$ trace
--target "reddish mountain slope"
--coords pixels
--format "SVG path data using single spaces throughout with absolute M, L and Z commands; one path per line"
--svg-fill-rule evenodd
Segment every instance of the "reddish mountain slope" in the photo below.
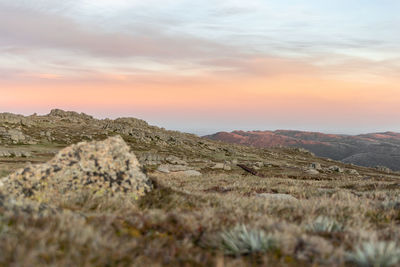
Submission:
M 209 139 L 264 148 L 276 146 L 289 146 L 302 147 L 307 149 L 322 157 L 328 157 L 333 159 L 355 164 L 372 167 L 380 165 L 386 166 L 394 170 L 400 170 L 400 133 L 389 132 L 365 134 L 353 136 L 349 135 L 344 135 L 326 134 L 322 133 L 284 130 L 278 130 L 276 131 L 234 131 L 230 133 L 226 132 L 220 132 L 212 135 L 204 136 Z

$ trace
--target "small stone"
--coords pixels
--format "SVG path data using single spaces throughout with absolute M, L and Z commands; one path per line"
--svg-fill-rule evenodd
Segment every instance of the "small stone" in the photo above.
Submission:
M 214 169 L 224 169 L 224 163 L 217 163 L 212 167 L 210 168 Z
M 226 171 L 230 171 L 232 169 L 230 165 L 226 164 L 225 163 L 223 169 Z
M 26 151 L 22 151 L 21 154 L 22 157 L 26 157 L 27 158 L 32 156 L 32 154 L 30 152 Z
M 160 165 L 157 169 L 157 171 L 164 173 L 169 173 L 170 171 L 168 167 L 168 165 L 162 164 L 164 165 Z
M 256 167 L 260 168 L 264 167 L 264 163 L 262 162 L 256 162 L 255 164 L 254 162 L 254 167 Z

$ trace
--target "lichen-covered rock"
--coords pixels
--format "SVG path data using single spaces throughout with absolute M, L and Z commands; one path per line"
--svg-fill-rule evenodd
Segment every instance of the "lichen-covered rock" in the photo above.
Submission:
M 84 142 L 73 145 L 62 150 L 51 160 L 44 164 L 30 166 L 19 170 L 2 180 L 2 187 L 0 184 L 0 190 L 18 197 L 30 198 L 39 200 L 48 199 L 59 194 L 66 194 L 82 190 L 88 190 L 94 194 L 106 194 L 125 193 L 137 198 L 152 189 L 152 184 L 146 175 L 142 172 L 136 156 L 129 151 L 129 148 L 120 136 L 117 136 L 108 138 L 104 141 L 90 142 Z

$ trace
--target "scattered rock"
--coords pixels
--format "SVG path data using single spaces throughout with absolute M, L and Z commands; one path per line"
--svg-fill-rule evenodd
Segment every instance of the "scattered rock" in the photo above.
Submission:
M 164 165 L 160 165 L 157 169 L 157 171 L 164 173 L 169 173 L 170 171 L 168 165 L 162 164 Z
M 345 172 L 351 175 L 359 176 L 359 172 L 357 170 L 353 169 L 348 169 L 344 170 L 347 171 Z
M 144 165 L 157 165 L 161 163 L 164 159 L 164 157 L 156 153 L 146 153 L 141 156 L 139 161 Z
M 12 155 L 9 151 L 5 150 L 0 150 L 0 157 L 11 157 Z
M 31 157 L 32 155 L 29 151 L 25 151 L 13 149 L 9 150 L 0 150 L 0 157 Z
M 222 163 L 217 163 L 212 167 L 210 168 L 214 169 L 224 169 L 224 164 Z
M 320 171 L 322 170 L 321 164 L 317 162 L 313 162 L 312 164 L 311 162 L 310 168 Z
M 26 140 L 27 139 L 25 135 L 20 131 L 16 129 L 10 129 L 7 134 L 11 141 L 15 144 L 20 143 Z
M 232 169 L 230 164 L 225 163 L 223 169 L 226 171 L 230 171 Z
M 12 174 L 2 180 L 3 184 L 2 188 L 7 193 L 17 197 L 30 198 L 38 200 L 49 199 L 58 195 L 88 189 L 95 194 L 102 194 L 127 193 L 136 198 L 143 195 L 151 190 L 152 186 L 151 182 L 148 178 L 141 170 L 135 155 L 129 152 L 130 149 L 120 136 L 114 136 L 103 141 L 93 142 L 83 142 L 66 148 L 60 151 L 53 159 L 46 163 L 27 167 L 19 170 Z
M 168 163 L 176 165 L 187 165 L 187 162 L 175 156 L 171 155 L 169 156 L 165 159 Z
M 387 173 L 391 173 L 393 171 L 389 168 L 384 166 L 377 166 L 376 169 L 383 172 Z
M 331 166 L 327 169 L 334 172 L 343 173 L 343 169 L 338 166 L 334 165 L 332 166 Z
M 232 169 L 230 163 L 228 162 L 224 162 L 226 163 L 214 163 L 216 164 L 212 167 L 210 168 L 215 169 L 220 169 L 224 170 L 229 171 Z
M 177 172 L 189 170 L 192 169 L 188 166 L 182 165 L 180 165 L 163 164 L 159 166 L 157 170 L 161 172 L 167 173 L 172 172 Z
M 255 164 L 254 162 L 254 167 L 260 168 L 264 167 L 264 163 L 262 162 L 256 162 Z
M 284 201 L 292 201 L 297 202 L 298 200 L 298 199 L 289 194 L 282 194 L 264 193 L 260 193 L 262 194 L 257 194 L 258 198 L 259 197 L 265 198 L 269 200 Z

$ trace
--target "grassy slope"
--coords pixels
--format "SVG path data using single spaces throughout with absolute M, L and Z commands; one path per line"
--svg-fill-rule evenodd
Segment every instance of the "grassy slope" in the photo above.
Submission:
M 400 224 L 399 174 L 386 174 L 372 169 L 351 166 L 318 158 L 292 149 L 279 149 L 261 150 L 237 146 L 230 146 L 215 142 L 201 140 L 191 135 L 182 135 L 172 132 L 166 132 L 182 142 L 177 144 L 160 145 L 157 141 L 145 143 L 130 136 L 124 136 L 136 153 L 154 151 L 168 155 L 173 154 L 181 157 L 210 159 L 215 162 L 236 158 L 248 164 L 260 160 L 271 163 L 270 167 L 263 167 L 260 171 L 267 177 L 263 178 L 250 175 L 235 167 L 230 171 L 202 168 L 203 177 L 189 177 L 152 172 L 148 174 L 157 186 L 153 192 L 136 202 L 124 196 L 109 198 L 94 197 L 89 193 L 69 198 L 57 198 L 47 205 L 58 208 L 57 212 L 38 212 L 16 207 L 11 208 L 0 205 L 0 265 L 9 266 L 55 265 L 60 266 L 145 266 L 170 265 L 236 266 L 245 265 L 297 266 L 315 264 L 343 265 L 345 261 L 345 252 L 354 250 L 357 245 L 370 239 L 383 240 L 399 240 Z M 219 233 L 243 223 L 253 229 L 260 229 L 273 236 L 278 242 L 277 248 L 264 253 L 236 256 L 224 255 L 224 250 L 220 245 Z M 30 162 L 43 162 L 49 159 L 54 151 L 67 144 L 43 143 L 22 147 L 33 152 L 33 158 L 0 158 L 0 177 Z M 326 173 L 315 176 L 305 174 L 302 168 L 318 160 L 325 168 L 333 164 L 354 169 L 360 173 L 360 177 L 337 173 Z M 344 227 L 338 232 L 318 232 L 309 227 L 321 214 Z M 257 193 L 287 193 L 297 198 L 299 202 L 272 201 L 259 197 Z M 69 127 L 74 130 L 67 133 L 79 132 L 80 128 Z M 62 131 L 53 133 L 60 138 Z M 42 131 L 40 127 L 34 129 L 29 131 Z M 99 139 L 106 135 L 99 133 Z

